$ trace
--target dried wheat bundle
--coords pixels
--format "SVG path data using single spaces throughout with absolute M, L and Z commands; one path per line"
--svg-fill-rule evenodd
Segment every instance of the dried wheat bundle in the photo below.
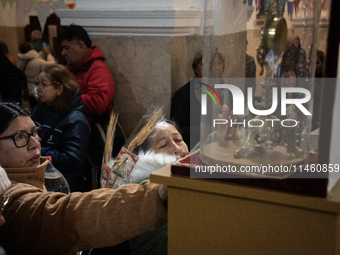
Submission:
M 163 106 L 161 107 L 157 107 L 149 117 L 148 121 L 147 121 L 143 127 L 137 134 L 135 137 L 130 143 L 127 149 L 131 152 L 138 146 L 142 144 L 147 138 L 154 129 L 157 124 L 158 120 L 159 121 L 163 114 Z
M 115 183 L 119 176 L 115 173 L 113 174 L 115 175 L 113 179 L 109 184 L 109 188 L 111 188 L 112 189 Z
M 112 151 L 113 145 L 114 135 L 116 127 L 117 121 L 118 123 L 118 118 L 119 114 L 116 111 L 116 107 L 112 109 L 110 117 L 109 126 L 108 126 L 106 139 L 105 146 L 105 151 L 104 164 L 107 165 L 109 161 Z

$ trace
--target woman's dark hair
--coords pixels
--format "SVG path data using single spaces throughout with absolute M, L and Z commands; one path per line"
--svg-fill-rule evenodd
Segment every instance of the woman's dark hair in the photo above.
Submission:
M 19 49 L 20 53 L 23 54 L 24 54 L 33 49 L 31 44 L 27 42 L 20 44 Z
M 137 155 L 138 153 L 143 152 L 145 153 L 146 152 L 149 150 L 150 150 L 153 137 L 154 137 L 156 131 L 156 127 L 154 129 L 142 144 L 138 146 L 134 149 L 133 153 Z M 164 119 L 158 122 L 156 126 L 159 124 L 160 123 L 167 123 L 174 126 L 178 131 L 178 129 L 177 125 L 174 121 L 170 120 Z
M 0 120 L 1 118 L 0 125 L 0 134 L 1 134 L 6 130 L 13 120 L 20 116 L 30 116 L 29 112 L 28 112 L 21 107 L 13 103 L 5 102 L 0 102 Z
M 60 96 L 57 97 L 51 104 L 52 108 L 53 108 L 64 113 L 67 113 L 71 111 L 72 98 L 76 93 L 78 89 L 78 86 L 73 74 L 64 66 L 59 64 L 51 64 L 44 67 L 41 72 L 44 72 L 50 80 L 53 86 L 57 89 L 63 86 L 63 91 Z
M 86 30 L 81 26 L 80 26 L 72 24 L 71 25 L 65 28 L 58 36 L 59 40 L 65 40 L 69 41 L 78 40 L 84 42 L 84 44 L 88 47 L 86 48 L 90 48 L 92 45 L 91 39 L 90 39 Z

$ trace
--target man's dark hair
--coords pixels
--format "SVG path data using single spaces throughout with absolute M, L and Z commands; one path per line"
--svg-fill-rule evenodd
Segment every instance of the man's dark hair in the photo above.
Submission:
M 72 24 L 64 29 L 58 36 L 59 40 L 66 40 L 70 41 L 77 40 L 84 42 L 84 44 L 88 47 L 86 48 L 90 48 L 92 45 L 91 39 L 89 38 L 88 34 L 85 29 L 81 26 L 75 25 Z
M 19 49 L 20 53 L 23 54 L 24 54 L 33 49 L 31 44 L 27 42 L 20 44 Z

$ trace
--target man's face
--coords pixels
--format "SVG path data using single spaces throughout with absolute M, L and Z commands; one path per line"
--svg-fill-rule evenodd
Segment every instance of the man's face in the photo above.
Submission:
M 62 55 L 64 58 L 67 64 L 72 67 L 73 66 L 80 62 L 84 54 L 81 46 L 81 42 L 77 40 L 67 41 L 69 40 L 63 40 L 61 43 L 62 51 Z

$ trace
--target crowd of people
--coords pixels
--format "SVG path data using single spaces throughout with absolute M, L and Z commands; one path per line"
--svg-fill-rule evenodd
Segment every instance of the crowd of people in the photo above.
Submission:
M 141 158 L 146 157 L 146 166 L 140 164 L 140 168 L 148 169 L 145 177 L 135 179 L 134 184 L 123 181 L 113 189 L 98 189 L 88 186 L 89 168 L 94 160 L 101 162 L 104 150 L 103 142 L 95 138 L 95 133 L 106 133 L 113 105 L 115 83 L 112 75 L 105 63 L 105 57 L 98 46 L 93 46 L 90 38 L 85 29 L 76 25 L 69 25 L 58 35 L 62 49 L 61 55 L 68 65 L 58 65 L 50 47 L 43 42 L 40 31 L 33 31 L 31 43 L 26 42 L 19 45 L 18 64 L 9 53 L 5 43 L 0 43 L 1 100 L 0 105 L 0 195 L 3 199 L 0 218 L 0 243 L 8 254 L 67 254 L 91 249 L 90 254 L 106 254 L 98 248 L 111 247 L 111 252 L 118 251 L 122 254 L 139 253 L 143 248 L 128 244 L 123 246 L 119 245 L 128 242 L 136 243 L 139 237 L 144 240 L 150 238 L 144 234 L 148 231 L 165 232 L 167 215 L 166 206 L 167 188 L 163 185 L 154 184 L 146 180 L 152 171 L 189 154 L 190 150 L 200 141 L 200 124 L 201 120 L 200 103 L 200 83 L 196 82 L 194 86 L 189 82 L 175 92 L 172 100 L 170 117 L 174 122 L 163 120 L 158 122 L 151 133 L 135 153 Z M 276 77 L 290 78 L 289 83 L 280 86 L 297 86 L 297 78 L 304 78 L 308 76 L 308 63 L 305 50 L 302 49 L 299 37 L 289 39 L 280 64 L 276 70 Z M 70 186 L 71 194 L 47 192 L 44 186 L 44 174 L 48 161 L 45 156 L 51 156 L 53 165 L 64 175 Z M 223 74 L 227 63 L 222 53 L 215 48 L 209 66 L 209 75 L 224 84 Z M 200 48 L 195 54 L 192 66 L 195 76 L 198 80 L 203 77 L 202 62 L 204 52 Z M 222 114 L 232 115 L 233 99 L 231 93 L 221 93 L 223 105 L 220 110 Z M 245 64 L 245 78 L 256 78 L 256 68 L 254 59 L 246 53 Z M 316 77 L 322 77 L 324 55 L 318 51 Z M 28 110 L 22 107 L 22 100 L 26 100 L 30 103 Z M 123 147 L 124 140 L 113 146 Z M 249 83 L 255 93 L 256 83 Z M 158 248 L 154 248 L 154 254 L 160 254 Z M 193 106 L 196 110 L 190 111 Z M 164 245 L 160 250 L 164 251 Z
M 3 226 L 0 232 L 0 243 L 8 254 L 67 254 L 91 249 L 92 254 L 106 254 L 98 248 L 109 247 L 120 252 L 127 252 L 126 248 L 118 244 L 151 230 L 156 230 L 166 223 L 166 204 L 167 190 L 166 186 L 151 183 L 147 180 L 137 184 L 123 185 L 116 189 L 96 189 L 82 193 L 75 191 L 86 191 L 83 184 L 86 169 L 88 145 L 91 141 L 91 134 L 98 125 L 107 126 L 113 105 L 114 80 L 109 69 L 104 63 L 105 57 L 97 46 L 93 46 L 87 33 L 81 26 L 71 25 L 59 34 L 63 53 L 67 66 L 57 64 L 48 45 L 37 48 L 43 43 L 37 32 L 32 33 L 33 42 L 20 44 L 19 62 L 17 68 L 4 53 L 1 63 L 17 74 L 12 76 L 25 80 L 16 83 L 12 80 L 6 80 L 6 84 L 13 85 L 17 84 L 21 94 L 14 100 L 1 90 L 0 114 L 1 120 L 0 136 L 1 194 L 9 198 L 4 205 L 0 221 Z M 163 120 L 156 125 L 154 130 L 140 147 L 141 153 L 153 152 L 153 162 L 163 155 L 171 156 L 167 161 L 161 162 L 159 166 L 189 154 L 188 148 L 174 124 Z M 44 172 L 49 161 L 43 156 L 51 156 L 53 165 L 64 175 L 70 185 L 71 193 L 67 194 L 47 192 L 44 186 Z M 30 108 L 25 110 L 21 105 L 22 88 L 26 86 Z M 142 248 L 135 245 L 129 251 Z

